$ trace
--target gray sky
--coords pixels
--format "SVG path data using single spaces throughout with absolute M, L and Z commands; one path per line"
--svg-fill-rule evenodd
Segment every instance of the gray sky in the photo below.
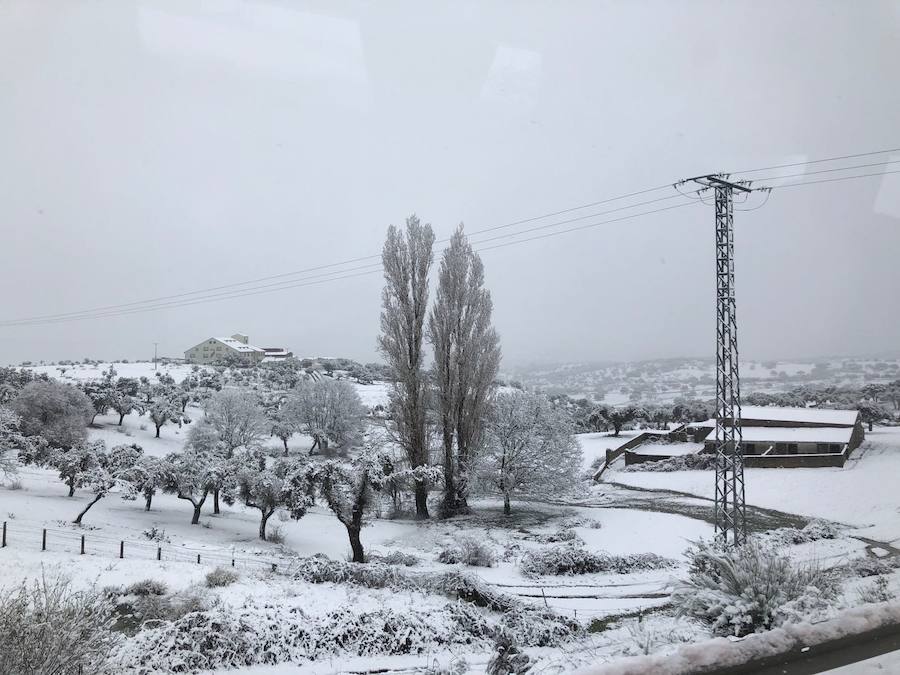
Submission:
M 475 231 L 711 171 L 746 169 L 900 146 L 900 2 L 351 2 L 147 0 L 9 0 L 0 3 L 0 272 L 2 320 L 111 305 L 230 283 L 378 253 L 386 227 L 414 211 L 444 238 L 460 220 Z M 510 360 L 603 360 L 714 354 L 713 209 L 693 206 L 484 253 L 505 355 Z M 753 358 L 881 351 L 900 347 L 900 173 L 880 177 L 775 191 L 764 208 L 736 215 L 738 317 L 742 356 Z M 381 279 L 371 275 L 270 294 L 121 317 L 34 327 L 0 327 L 0 363 L 31 359 L 148 357 L 156 340 L 162 354 L 176 355 L 210 335 L 246 331 L 257 344 L 287 345 L 300 355 L 342 355 L 374 359 Z

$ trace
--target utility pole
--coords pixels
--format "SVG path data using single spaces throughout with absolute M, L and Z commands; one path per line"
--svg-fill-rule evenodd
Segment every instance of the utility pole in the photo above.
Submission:
M 726 180 L 727 176 L 713 174 L 684 180 L 679 183 L 693 182 L 701 186 L 701 192 L 712 189 L 715 196 L 716 303 L 716 356 L 715 473 L 715 540 L 725 545 L 738 546 L 746 542 L 745 490 L 741 422 L 741 406 L 734 273 L 733 191 L 748 193 L 753 191 L 746 182 L 733 182 Z
M 153 366 L 154 372 L 156 371 L 157 363 L 157 352 L 158 342 L 154 342 L 154 351 Z

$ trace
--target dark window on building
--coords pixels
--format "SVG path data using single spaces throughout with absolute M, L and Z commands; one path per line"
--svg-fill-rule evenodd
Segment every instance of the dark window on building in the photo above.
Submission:
M 817 449 L 817 453 L 822 454 L 828 453 L 829 451 L 829 445 L 825 443 L 818 443 L 816 447 Z
M 787 448 L 788 452 L 788 454 L 797 454 L 798 452 L 798 445 L 796 444 L 788 444 Z
M 840 453 L 841 451 L 841 446 L 838 444 L 830 444 L 829 447 L 829 451 L 832 453 Z
M 787 449 L 786 444 L 782 443 L 776 443 L 775 448 L 776 455 L 777 454 L 786 454 Z
M 756 454 L 756 450 L 755 445 L 754 443 L 748 443 L 744 444 L 744 453 L 750 455 Z

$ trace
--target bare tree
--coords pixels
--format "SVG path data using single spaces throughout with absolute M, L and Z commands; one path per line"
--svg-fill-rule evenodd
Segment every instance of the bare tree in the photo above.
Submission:
M 582 453 L 579 445 L 572 435 L 572 425 L 565 412 L 557 408 L 544 396 L 520 391 L 496 395 L 485 433 L 485 453 L 479 462 L 479 473 L 486 483 L 504 496 L 504 513 L 511 513 L 511 497 L 516 494 L 556 496 L 569 490 L 575 485 L 582 463 Z
M 393 226 L 389 228 L 382 255 L 385 283 L 382 296 L 381 331 L 378 341 L 379 348 L 391 370 L 394 382 L 390 397 L 391 415 L 397 439 L 413 468 L 427 465 L 429 461 L 429 441 L 426 428 L 428 382 L 423 367 L 423 352 L 424 326 L 428 302 L 428 277 L 433 258 L 434 234 L 429 224 L 422 225 L 415 215 L 407 219 L 405 233 Z M 420 519 L 428 518 L 428 483 L 418 480 L 415 485 L 416 516 Z
M 266 419 L 262 411 L 261 404 L 257 396 L 251 392 L 234 389 L 224 389 L 212 396 L 207 402 L 205 409 L 206 420 L 217 432 L 221 441 L 226 445 L 228 458 L 236 448 L 242 446 L 249 448 L 258 446 L 267 433 Z
M 442 511 L 445 516 L 468 511 L 469 472 L 473 453 L 481 436 L 487 401 L 499 369 L 500 357 L 499 338 L 491 323 L 492 303 L 490 292 L 484 288 L 484 272 L 482 262 L 469 243 L 459 225 L 442 257 L 436 299 L 429 318 L 428 336 L 433 346 L 435 359 L 433 370 L 444 455 L 444 496 Z
M 299 383 L 285 405 L 284 414 L 293 421 L 299 429 L 314 438 L 310 453 L 317 449 L 321 451 L 327 450 L 330 442 L 339 446 L 357 439 L 361 431 L 365 409 L 355 388 L 348 382 L 324 378 L 318 381 L 304 380 Z

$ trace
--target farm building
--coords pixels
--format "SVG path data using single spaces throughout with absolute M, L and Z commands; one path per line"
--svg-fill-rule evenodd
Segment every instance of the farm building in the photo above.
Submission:
M 741 412 L 742 446 L 747 466 L 773 467 L 826 466 L 841 466 L 853 450 L 857 448 L 864 439 L 864 429 L 858 412 L 853 410 L 837 410 L 810 408 L 790 408 L 747 406 Z M 711 419 L 704 422 L 686 426 L 686 432 L 693 441 L 704 443 L 704 451 L 713 452 L 715 444 L 714 437 L 715 420 Z
M 847 458 L 864 440 L 864 429 L 858 412 L 853 410 L 841 410 L 747 406 L 742 408 L 741 423 L 745 466 L 761 468 L 843 466 Z M 705 421 L 686 425 L 667 432 L 644 432 L 614 453 L 608 454 L 608 463 L 620 455 L 624 455 L 626 466 L 692 454 L 715 452 L 714 434 L 716 419 Z
M 259 363 L 266 355 L 266 350 L 249 344 L 249 339 L 247 335 L 238 333 L 229 337 L 212 337 L 185 351 L 185 360 L 192 364 L 207 365 L 216 364 L 225 361 L 231 357 L 247 364 Z

